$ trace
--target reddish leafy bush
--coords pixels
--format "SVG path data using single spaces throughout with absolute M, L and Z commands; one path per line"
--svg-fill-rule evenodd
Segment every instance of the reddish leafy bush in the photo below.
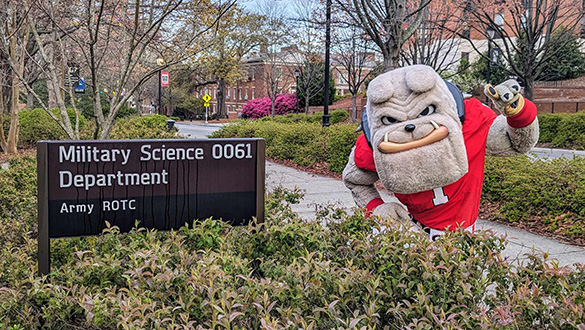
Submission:
M 246 116 L 246 118 L 255 119 L 271 115 L 271 101 L 269 97 L 259 98 L 248 101 L 242 108 L 242 114 Z M 297 112 L 297 99 L 295 94 L 281 94 L 276 97 L 275 104 L 275 115 L 281 115 Z

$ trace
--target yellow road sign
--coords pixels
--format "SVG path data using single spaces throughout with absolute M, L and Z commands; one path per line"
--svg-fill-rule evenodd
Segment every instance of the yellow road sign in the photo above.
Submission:
M 209 102 L 211 99 L 210 95 L 209 94 L 205 94 L 203 97 L 203 99 L 205 102 Z
M 209 107 L 210 105 L 210 103 L 206 102 L 204 104 L 205 107 Z

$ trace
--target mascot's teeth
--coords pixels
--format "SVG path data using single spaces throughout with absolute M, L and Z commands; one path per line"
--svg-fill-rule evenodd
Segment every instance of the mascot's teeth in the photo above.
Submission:
M 439 127 L 439 125 L 435 122 L 432 120 L 430 122 L 435 129 L 438 129 Z
M 384 136 L 384 142 L 388 142 L 388 132 L 386 132 Z

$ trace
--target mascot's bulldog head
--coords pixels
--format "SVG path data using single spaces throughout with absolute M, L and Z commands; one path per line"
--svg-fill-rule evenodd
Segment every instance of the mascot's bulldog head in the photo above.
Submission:
M 369 85 L 367 95 L 367 117 L 369 129 L 369 137 L 374 153 L 374 159 L 377 171 L 382 183 L 388 191 L 405 194 L 420 192 L 448 185 L 459 179 L 468 172 L 468 163 L 462 131 L 462 126 L 455 99 L 443 79 L 429 66 L 416 65 L 390 71 L 375 78 Z

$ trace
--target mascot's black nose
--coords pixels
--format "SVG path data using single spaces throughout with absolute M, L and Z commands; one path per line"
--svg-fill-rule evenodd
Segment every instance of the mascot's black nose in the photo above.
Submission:
M 409 124 L 404 127 L 407 132 L 411 132 L 415 130 L 416 126 L 413 124 Z

